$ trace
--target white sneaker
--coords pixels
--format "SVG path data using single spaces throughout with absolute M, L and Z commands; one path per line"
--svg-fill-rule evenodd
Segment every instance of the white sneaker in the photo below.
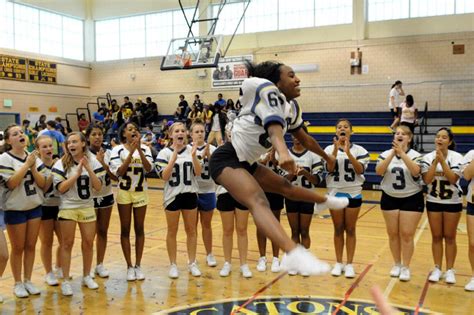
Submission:
M 428 279 L 431 282 L 438 282 L 440 280 L 442 273 L 442 271 L 437 267 L 435 267 L 431 273 Z
M 474 291 L 474 277 L 472 277 L 469 283 L 464 287 L 466 291 Z
M 176 264 L 172 263 L 170 266 L 170 267 L 169 271 L 168 276 L 173 279 L 177 279 L 179 276 L 179 272 Z
M 276 273 L 280 272 L 280 262 L 278 258 L 279 257 L 273 257 L 271 267 L 271 272 Z
M 404 266 L 400 268 L 402 269 L 401 270 L 400 272 L 399 279 L 402 281 L 410 281 L 411 277 L 410 269 L 408 267 Z
M 50 286 L 57 286 L 59 283 L 54 273 L 52 272 L 50 272 L 46 274 L 45 278 L 45 282 Z
M 101 263 L 96 266 L 95 271 L 94 273 L 100 277 L 102 278 L 106 278 L 109 277 L 109 272 L 102 263 Z
M 344 268 L 344 276 L 347 278 L 354 278 L 356 275 L 352 264 L 346 264 Z
M 337 262 L 334 266 L 331 272 L 331 275 L 337 277 L 341 276 L 343 271 L 344 271 L 344 264 L 342 263 Z
M 213 267 L 217 266 L 217 262 L 215 258 L 211 252 L 210 254 L 208 254 L 206 258 L 207 264 L 209 267 Z
M 24 285 L 22 282 L 16 282 L 14 286 L 14 293 L 16 297 L 21 298 L 25 298 L 29 296 L 29 294 Z
M 141 280 L 145 280 L 145 275 L 143 271 L 142 271 L 140 266 L 135 266 L 134 268 L 135 272 L 136 280 L 143 281 Z
M 85 286 L 90 289 L 94 290 L 99 288 L 99 286 L 90 275 L 83 277 L 82 281 L 82 285 Z
M 330 271 L 330 265 L 318 259 L 310 252 L 300 245 L 296 245 L 298 246 L 289 252 L 284 254 L 281 262 L 280 266 L 282 270 L 293 270 L 299 273 L 306 273 L 310 275 L 318 275 L 326 273 Z
M 399 264 L 395 264 L 390 271 L 390 276 L 393 277 L 399 277 L 401 272 L 401 265 Z
M 24 282 L 24 286 L 27 291 L 30 295 L 38 295 L 40 294 L 40 290 L 29 280 Z
M 244 278 L 251 278 L 253 274 L 252 273 L 249 268 L 247 264 L 243 264 L 245 265 L 241 265 L 240 268 L 241 273 Z
M 55 274 L 57 279 L 62 279 L 64 278 L 63 271 L 61 267 L 57 268 L 55 268 L 54 271 Z
M 195 277 L 200 277 L 201 275 L 201 271 L 200 271 L 196 261 L 193 262 L 189 264 L 188 265 L 189 272 Z
M 289 276 L 293 276 L 297 275 L 298 272 L 295 270 L 289 270 L 288 273 Z
M 63 281 L 61 285 L 61 291 L 63 296 L 72 296 L 73 294 L 72 286 L 71 285 L 69 281 Z
M 127 281 L 134 281 L 138 278 L 136 278 L 135 269 L 134 267 L 128 267 L 127 272 Z
M 266 271 L 266 265 L 267 261 L 265 256 L 261 256 L 258 261 L 257 268 L 256 266 L 257 271 L 262 272 Z
M 338 197 L 326 195 L 327 199 L 325 202 L 318 204 L 318 211 L 320 211 L 330 208 L 328 209 L 335 210 L 339 210 L 343 209 L 347 207 L 349 203 L 349 199 L 346 197 Z
M 222 277 L 226 277 L 230 275 L 231 271 L 231 264 L 229 262 L 225 262 L 222 268 L 219 273 L 220 276 Z
M 448 284 L 455 284 L 456 282 L 455 275 L 455 271 L 454 269 L 450 269 L 446 271 L 445 276 L 445 282 Z

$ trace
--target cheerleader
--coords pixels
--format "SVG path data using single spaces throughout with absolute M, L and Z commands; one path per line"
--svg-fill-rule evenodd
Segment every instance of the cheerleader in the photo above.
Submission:
M 420 181 L 421 163 L 422 159 L 421 154 L 410 148 L 410 144 L 413 138 L 413 135 L 410 128 L 406 126 L 398 126 L 396 131 L 392 145 L 392 149 L 383 152 L 379 157 L 377 162 L 376 171 L 377 175 L 384 177 L 381 183 L 382 194 L 381 201 L 381 207 L 385 221 L 389 242 L 394 264 L 390 272 L 390 276 L 397 277 L 402 281 L 409 281 L 411 277 L 409 266 L 414 252 L 414 235 L 424 210 L 424 198 Z
M 426 203 L 430 227 L 432 235 L 432 250 L 435 267 L 432 271 L 429 277 L 429 281 L 434 282 L 438 282 L 442 274 L 443 240 L 445 241 L 446 270 L 445 279 L 445 283 L 452 284 L 456 283 L 454 265 L 457 251 L 456 238 L 456 231 L 460 219 L 462 208 L 462 192 L 459 182 L 461 174 L 462 155 L 454 151 L 455 145 L 453 133 L 447 128 L 440 128 L 437 133 L 435 139 L 436 150 L 424 156 L 422 167 L 423 180 L 428 187 L 428 193 Z
M 121 243 L 122 249 L 127 265 L 127 281 L 144 280 L 145 275 L 141 268 L 141 261 L 143 253 L 145 239 L 144 224 L 148 201 L 147 190 L 147 185 L 145 174 L 151 171 L 153 167 L 153 161 L 150 149 L 147 145 L 141 145 L 139 128 L 134 122 L 127 122 L 119 129 L 119 133 L 121 144 L 113 148 L 110 160 L 110 171 L 118 178 L 119 186 L 117 201 L 121 227 Z M 130 236 L 130 232 L 132 217 L 132 212 L 134 221 L 136 262 L 134 266 L 132 263 L 131 256 Z
M 40 290 L 32 284 L 31 279 L 35 256 L 35 248 L 41 223 L 42 210 L 41 205 L 43 201 L 41 190 L 45 183 L 45 179 L 37 170 L 36 164 L 37 152 L 29 154 L 25 151 L 27 143 L 26 138 L 21 127 L 12 124 L 5 130 L 4 135 L 6 152 L 0 155 L 0 174 L 5 182 L 6 191 L 3 195 L 3 200 L 4 219 L 11 244 L 10 263 L 15 283 L 14 288 L 14 294 L 20 298 L 40 294 Z M 22 282 L 22 267 L 25 267 L 23 272 L 24 278 Z
M 176 122 L 170 127 L 169 132 L 172 144 L 159 152 L 156 163 L 158 175 L 165 181 L 164 194 L 164 204 L 167 223 L 167 232 L 166 243 L 170 262 L 169 277 L 174 279 L 179 277 L 179 274 L 176 262 L 177 250 L 177 236 L 180 214 L 182 214 L 187 238 L 188 268 L 189 272 L 196 277 L 202 276 L 196 261 L 197 235 L 197 194 L 198 190 L 197 177 L 201 175 L 201 164 L 197 156 L 197 143 L 195 142 L 192 147 L 187 147 L 187 134 L 185 125 L 181 122 Z
M 199 188 L 198 193 L 198 212 L 202 229 L 202 237 L 206 252 L 206 257 L 207 265 L 211 267 L 216 267 L 217 263 L 213 254 L 212 253 L 212 228 L 211 224 L 214 210 L 216 206 L 216 196 L 215 192 L 216 188 L 214 181 L 210 178 L 209 167 L 209 160 L 212 154 L 216 150 L 215 146 L 208 144 L 204 141 L 205 135 L 205 127 L 204 123 L 198 120 L 191 125 L 190 131 L 193 142 L 197 147 L 197 156 L 200 161 L 202 161 L 202 169 L 201 176 L 197 177 L 197 183 Z
M 351 278 L 355 277 L 355 272 L 352 264 L 356 246 L 356 224 L 362 201 L 362 186 L 365 180 L 363 174 L 370 160 L 369 153 L 361 146 L 351 143 L 350 139 L 352 131 L 352 125 L 348 119 L 339 119 L 336 125 L 336 136 L 334 139 L 333 144 L 325 148 L 325 152 L 336 157 L 337 161 L 334 167 L 330 165 L 327 166 L 328 175 L 326 179 L 329 194 L 338 197 L 345 197 L 349 198 L 349 205 L 342 211 L 337 211 L 331 210 L 331 215 L 334 226 L 334 242 L 337 262 L 331 272 L 333 276 L 340 276 L 343 271 L 346 278 Z M 346 244 L 347 258 L 347 265 L 344 266 L 342 261 L 343 257 L 344 244 Z
M 98 289 L 98 285 L 90 275 L 93 256 L 93 245 L 96 228 L 96 216 L 94 208 L 93 193 L 102 190 L 102 180 L 105 175 L 105 171 L 98 161 L 88 154 L 87 142 L 83 132 L 71 132 L 66 139 L 66 148 L 64 156 L 54 164 L 52 172 L 54 177 L 53 182 L 54 186 L 60 194 L 60 203 L 58 217 L 61 233 L 61 262 L 65 279 L 61 285 L 61 291 L 64 296 L 74 295 L 70 281 L 70 275 L 71 253 L 75 238 L 76 222 L 79 226 L 81 235 L 81 245 L 83 261 L 83 273 L 82 284 L 90 289 Z
M 266 248 L 267 238 L 258 227 L 256 230 L 257 241 L 260 257 L 258 261 L 256 269 L 260 272 L 266 271 L 267 265 L 266 252 Z M 270 208 L 272 212 L 276 219 L 280 222 L 280 217 L 281 211 L 284 206 L 284 198 L 282 195 L 274 193 L 267 193 L 266 191 L 265 196 L 269 202 Z M 267 154 L 263 155 L 259 162 L 260 163 L 273 170 L 277 174 L 283 176 L 285 172 L 278 167 L 278 162 L 275 156 L 275 150 L 272 148 Z M 278 245 L 274 242 L 272 242 L 272 252 L 273 256 L 271 266 L 271 271 L 276 273 L 280 271 L 279 250 Z
M 469 180 L 468 192 L 466 197 L 467 201 L 467 213 L 466 217 L 467 225 L 469 240 L 469 259 L 471 266 L 473 276 L 470 281 L 465 287 L 465 290 L 470 291 L 474 291 L 474 191 L 473 193 L 474 181 L 473 179 L 474 175 L 474 150 L 471 150 L 465 155 L 463 163 L 464 168 L 463 172 L 463 176 L 467 182 Z
M 109 166 L 111 150 L 103 148 L 103 143 L 104 137 L 102 128 L 97 125 L 90 125 L 86 131 L 86 139 L 88 140 L 89 148 L 89 154 L 97 159 L 106 172 L 101 191 L 97 193 L 94 199 L 94 206 L 97 218 L 97 239 L 96 243 L 97 257 L 96 256 L 97 262 L 94 272 L 97 275 L 102 278 L 106 278 L 109 276 L 109 272 L 103 264 L 107 243 L 107 236 L 114 199 L 111 180 L 118 180 L 110 171 Z
M 55 233 L 58 240 L 59 245 L 56 252 L 56 271 L 61 278 L 62 270 L 60 266 L 61 238 L 60 229 L 58 219 L 59 208 L 60 200 L 58 195 L 53 186 L 53 175 L 51 171 L 56 160 L 53 156 L 53 139 L 45 134 L 37 138 L 35 143 L 39 156 L 37 160 L 37 170 L 45 177 L 45 184 L 43 188 L 44 200 L 42 208 L 42 215 L 39 236 L 41 243 L 41 247 L 40 251 L 43 264 L 46 273 L 45 282 L 52 287 L 58 285 L 58 280 L 52 268 L 52 254 L 54 235 Z
M 321 158 L 313 152 L 309 151 L 303 147 L 297 138 L 292 137 L 293 142 L 293 146 L 290 150 L 290 155 L 295 161 L 298 167 L 297 173 L 285 175 L 294 185 L 311 189 L 315 187 L 322 181 L 323 165 Z M 286 210 L 292 233 L 292 238 L 295 242 L 303 245 L 306 249 L 310 249 L 311 241 L 309 231 L 315 204 L 287 199 L 285 199 Z M 307 132 L 306 127 L 302 128 Z

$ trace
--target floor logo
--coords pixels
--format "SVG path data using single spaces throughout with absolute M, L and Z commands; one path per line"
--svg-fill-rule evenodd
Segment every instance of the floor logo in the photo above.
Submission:
M 175 308 L 170 310 L 160 312 L 155 314 L 179 314 L 202 315 L 229 314 L 246 314 L 250 315 L 265 314 L 273 315 L 282 314 L 331 314 L 339 308 L 337 314 L 342 315 L 356 314 L 357 315 L 372 315 L 379 314 L 376 307 L 372 302 L 360 300 L 354 300 L 346 301 L 344 305 L 340 307 L 341 300 L 333 298 L 311 297 L 262 297 L 254 300 L 243 308 L 239 307 L 247 301 L 245 300 L 226 300 Z M 396 306 L 400 312 L 396 314 L 415 314 L 414 309 L 404 307 Z M 418 314 L 433 314 L 423 311 L 418 311 Z

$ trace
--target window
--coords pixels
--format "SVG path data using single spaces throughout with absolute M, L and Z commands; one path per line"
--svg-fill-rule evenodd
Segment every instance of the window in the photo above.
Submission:
M 0 47 L 20 50 L 35 53 L 70 58 L 72 59 L 83 60 L 84 54 L 83 21 L 47 11 L 34 8 L 25 5 L 13 3 L 5 0 L 0 0 Z
M 117 19 L 104 21 L 96 22 L 95 28 L 96 38 L 96 60 L 98 61 L 120 59 L 120 35 L 119 20 Z
M 470 0 L 368 0 L 368 21 L 376 21 L 396 19 L 412 18 L 432 16 L 449 15 L 455 14 L 472 13 L 474 12 L 474 1 Z
M 242 23 L 244 23 L 245 33 L 249 33 L 278 30 L 278 2 L 271 0 L 259 0 L 257 1 L 251 1 L 246 12 L 245 17 Z M 240 19 L 241 15 L 236 17 Z
M 172 38 L 183 38 L 188 36 L 188 26 L 181 10 L 173 10 L 149 14 L 101 21 L 96 21 L 96 60 L 99 61 L 135 58 L 165 55 Z M 194 9 L 185 9 L 185 13 L 189 23 L 191 23 L 194 11 Z M 198 37 L 199 31 L 199 26 L 196 22 L 193 26 L 193 34 Z
M 352 23 L 352 0 L 252 0 L 246 12 L 242 22 L 237 30 L 236 34 L 270 31 L 340 24 L 347 24 Z M 225 35 L 229 35 L 233 34 L 247 4 L 247 1 L 236 1 L 226 4 L 220 14 L 215 33 Z M 219 5 L 212 5 L 212 16 L 216 18 L 219 10 Z
M 73 59 L 80 60 L 84 60 L 84 36 L 83 21 L 67 17 L 63 17 L 62 21 L 63 39 L 63 57 Z
M 0 0 L 0 47 L 9 48 L 14 48 L 14 29 L 13 8 L 13 3 L 9 2 L 5 0 Z
M 144 57 L 146 55 L 145 36 L 145 16 L 138 16 L 123 18 L 119 19 L 120 29 L 120 58 L 123 59 L 140 57 Z
M 39 53 L 39 10 L 30 7 L 17 4 L 14 4 L 14 19 L 15 41 L 15 49 L 20 50 L 37 53 Z
M 315 19 L 315 25 L 318 26 L 331 25 L 344 24 L 348 24 L 352 23 L 352 0 L 332 0 L 330 1 L 316 0 L 316 6 L 315 10 L 316 14 Z

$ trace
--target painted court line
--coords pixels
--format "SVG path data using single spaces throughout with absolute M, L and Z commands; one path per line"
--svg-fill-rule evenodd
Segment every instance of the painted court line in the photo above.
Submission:
M 416 245 L 418 242 L 428 223 L 428 219 L 426 217 L 420 228 L 417 232 L 414 238 L 414 245 L 416 248 Z M 399 279 L 397 278 L 392 278 L 386 288 L 384 292 L 384 297 L 388 298 L 396 283 L 398 283 Z
M 417 305 L 415 311 L 414 315 L 418 315 L 419 313 L 420 308 L 422 308 L 429 288 L 430 283 L 429 282 L 429 277 L 430 273 L 429 272 L 426 278 L 424 287 L 421 294 Z
M 373 265 L 374 264 L 369 264 L 353 283 L 349 289 L 346 292 L 343 300 L 334 311 L 332 314 L 334 315 L 337 314 L 341 307 L 343 307 L 350 297 L 353 292 L 357 287 L 358 285 L 362 280 L 371 268 Z
M 237 314 L 241 311 L 240 310 L 244 308 L 253 301 L 267 289 L 286 275 L 287 275 L 287 272 L 283 272 L 270 282 L 268 283 L 253 294 L 245 303 L 240 306 L 234 311 L 230 314 L 233 315 Z

